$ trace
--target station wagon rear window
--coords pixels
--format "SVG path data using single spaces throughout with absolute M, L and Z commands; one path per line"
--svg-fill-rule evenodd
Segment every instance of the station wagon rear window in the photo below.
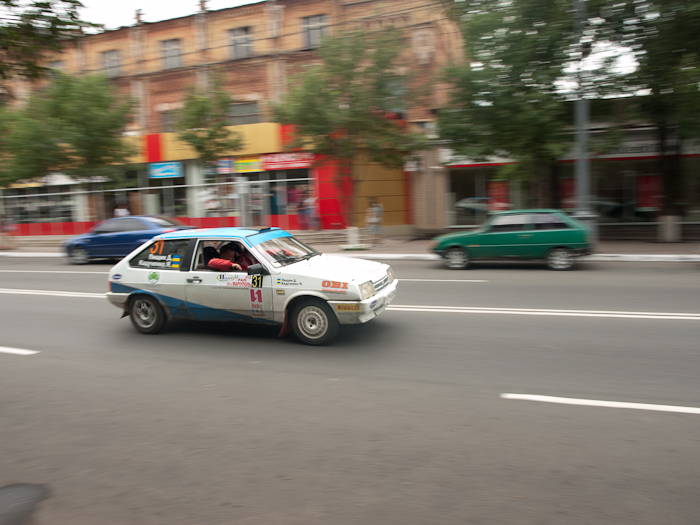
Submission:
M 129 261 L 130 266 L 134 268 L 172 270 L 180 271 L 180 265 L 189 244 L 189 238 L 182 240 L 158 240 L 148 246 Z

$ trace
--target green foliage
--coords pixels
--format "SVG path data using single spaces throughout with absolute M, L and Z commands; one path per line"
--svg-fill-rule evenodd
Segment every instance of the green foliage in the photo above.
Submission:
M 0 0 L 0 73 L 0 94 L 2 94 L 4 81 L 14 76 L 22 76 L 36 79 L 48 70 L 40 64 L 47 53 L 60 51 L 69 39 L 79 36 L 82 28 L 96 26 L 79 21 L 78 10 L 82 5 L 79 0 L 36 0 L 29 2 L 21 2 L 17 0 Z
M 400 166 L 408 153 L 425 145 L 423 135 L 410 132 L 396 120 L 388 117 L 393 113 L 405 110 L 411 102 L 410 78 L 398 72 L 402 41 L 397 32 L 392 30 L 378 34 L 359 32 L 325 40 L 319 50 L 321 63 L 308 66 L 290 81 L 291 88 L 283 103 L 274 108 L 276 119 L 283 124 L 293 124 L 296 128 L 296 140 L 292 147 L 310 147 L 315 152 L 342 160 L 348 168 L 352 166 L 352 160 L 362 153 L 368 154 L 371 160 L 392 167 Z
M 25 108 L 18 110 L 5 109 L 7 120 L 4 144 L 5 148 L 4 154 L 8 159 L 3 177 L 6 182 L 24 178 L 32 178 L 45 175 L 50 171 L 60 171 L 83 176 L 103 174 L 113 171 L 110 165 L 122 163 L 131 152 L 122 138 L 122 131 L 130 120 L 131 100 L 122 100 L 114 93 L 108 80 L 101 76 L 76 77 L 60 74 L 49 89 L 33 94 Z
M 179 113 L 176 125 L 179 139 L 191 145 L 196 151 L 201 161 L 205 163 L 212 162 L 242 148 L 244 144 L 240 134 L 228 128 L 227 116 L 231 103 L 231 97 L 223 88 L 220 82 L 215 81 L 211 93 L 203 94 L 192 88 L 188 90 L 183 108 Z

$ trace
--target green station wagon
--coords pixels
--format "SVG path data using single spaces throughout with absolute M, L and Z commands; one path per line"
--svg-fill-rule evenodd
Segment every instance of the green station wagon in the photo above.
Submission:
M 592 250 L 591 235 L 588 227 L 560 210 L 546 209 L 535 209 L 503 212 L 494 215 L 475 231 L 448 234 L 436 238 L 430 248 L 443 258 L 447 267 L 453 269 L 464 269 L 468 267 L 470 260 L 506 258 L 521 259 L 543 259 L 551 270 L 568 270 L 573 266 L 576 256 L 589 254 Z

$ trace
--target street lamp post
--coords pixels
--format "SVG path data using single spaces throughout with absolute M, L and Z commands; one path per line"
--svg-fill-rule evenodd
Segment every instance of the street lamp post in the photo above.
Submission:
M 596 216 L 590 209 L 590 162 L 588 148 L 588 134 L 590 109 L 589 101 L 585 96 L 582 86 L 581 76 L 582 61 L 590 52 L 590 48 L 583 43 L 583 37 L 586 15 L 586 9 L 584 0 L 573 0 L 575 17 L 574 24 L 575 32 L 578 37 L 581 51 L 578 74 L 578 94 L 575 104 L 575 124 L 576 130 L 575 153 L 576 207 L 575 217 L 588 225 L 592 232 L 593 242 L 597 242 L 598 234 Z

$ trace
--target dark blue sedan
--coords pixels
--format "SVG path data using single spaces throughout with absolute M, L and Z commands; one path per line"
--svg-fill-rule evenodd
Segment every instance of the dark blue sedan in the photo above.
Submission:
M 122 258 L 153 237 L 171 231 L 192 228 L 173 218 L 158 216 L 131 216 L 110 219 L 99 223 L 87 233 L 70 239 L 63 246 L 73 264 L 84 264 L 94 258 Z

